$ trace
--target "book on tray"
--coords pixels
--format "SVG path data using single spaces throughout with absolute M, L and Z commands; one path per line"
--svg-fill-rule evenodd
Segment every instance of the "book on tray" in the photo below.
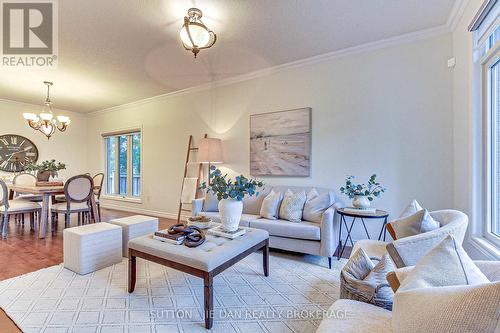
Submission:
M 184 241 L 185 237 L 183 234 L 170 234 L 168 233 L 168 229 L 163 229 L 165 230 L 160 230 L 155 232 L 153 236 L 153 240 L 154 239 L 174 244 L 180 244 Z
M 222 226 L 218 226 L 207 230 L 209 231 L 206 232 L 211 235 L 223 237 L 231 239 L 234 239 L 243 235 L 247 231 L 243 228 L 239 227 L 236 231 L 230 232 L 224 230 Z

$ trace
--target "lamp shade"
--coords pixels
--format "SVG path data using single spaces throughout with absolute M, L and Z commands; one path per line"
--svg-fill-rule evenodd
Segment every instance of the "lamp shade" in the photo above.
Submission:
M 223 163 L 222 152 L 222 141 L 217 138 L 202 138 L 199 143 L 198 156 L 198 163 Z

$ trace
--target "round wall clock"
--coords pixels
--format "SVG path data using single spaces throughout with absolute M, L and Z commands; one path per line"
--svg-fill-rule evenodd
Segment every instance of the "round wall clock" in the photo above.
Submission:
M 32 141 L 20 135 L 8 134 L 0 136 L 0 170 L 7 172 L 19 172 L 24 171 L 27 165 L 34 163 L 38 160 L 38 149 Z

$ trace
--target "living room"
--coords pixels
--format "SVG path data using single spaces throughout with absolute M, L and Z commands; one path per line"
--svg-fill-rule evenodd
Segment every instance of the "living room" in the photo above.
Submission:
M 240 332 L 443 332 L 496 332 L 500 307 L 500 225 L 497 132 L 497 76 L 500 6 L 496 0 L 263 1 L 32 1 L 50 6 L 26 7 L 26 1 L 2 0 L 3 51 L 0 69 L 0 163 L 2 234 L 0 242 L 0 332 L 182 332 L 216 330 Z M 234 239 L 191 228 L 208 220 L 228 233 L 234 219 L 246 234 Z M 407 312 L 424 304 L 451 308 L 451 318 L 423 311 L 420 317 Z M 166 229 L 182 235 L 182 245 L 164 244 L 150 235 Z M 366 283 L 369 272 L 355 278 L 354 266 L 377 270 L 385 262 L 380 281 Z M 91 187 L 86 196 L 72 198 L 70 183 Z M 402 231 L 402 226 L 417 219 L 421 225 L 416 232 Z M 467 313 L 455 304 L 458 293 L 469 300 Z M 79 248 L 80 244 L 107 244 L 104 250 Z M 82 264 L 94 261 L 94 269 L 75 268 L 71 262 Z M 428 278 L 432 273 L 450 276 L 450 282 Z M 233 198 L 239 213 L 221 205 Z M 51 286 L 40 294 L 33 293 L 36 284 Z M 460 261 L 465 281 L 454 275 Z M 410 240 L 425 238 L 425 244 L 409 245 Z M 408 288 L 418 283 L 423 294 Z M 45 23 L 50 21 L 50 30 L 37 29 Z M 120 229 L 119 244 L 111 233 Z M 40 45 L 50 45 L 50 52 L 40 51 Z M 111 230 L 81 231 L 102 226 Z M 480 317 L 473 309 L 487 309 Z M 37 44 L 38 51 L 29 50 L 31 43 Z M 20 183 L 23 176 L 34 184 Z M 450 260 L 450 246 L 457 250 Z M 163 247 L 173 248 L 165 256 Z

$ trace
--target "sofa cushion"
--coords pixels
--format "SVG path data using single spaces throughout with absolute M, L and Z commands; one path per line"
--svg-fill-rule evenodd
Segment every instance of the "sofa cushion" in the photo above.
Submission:
M 419 288 L 438 287 L 460 285 L 472 285 L 490 282 L 487 278 L 473 262 L 459 243 L 453 237 L 449 235 L 417 262 L 414 268 L 401 283 L 400 290 L 405 290 Z
M 423 209 L 419 203 L 415 200 L 413 200 L 404 210 L 399 217 L 400 218 L 404 218 L 412 215 Z
M 392 316 L 391 311 L 366 303 L 347 299 L 339 299 L 329 308 L 316 332 L 317 333 L 331 333 L 335 332 L 342 333 L 388 333 L 392 332 L 391 321 Z
M 440 226 L 439 222 L 438 222 L 432 218 L 428 211 L 424 209 L 419 211 L 413 215 L 395 220 L 390 223 L 396 235 L 397 239 L 399 239 L 431 231 L 439 228 Z
M 285 194 L 279 210 L 279 218 L 282 219 L 288 220 L 292 222 L 301 222 L 302 218 L 303 211 L 306 200 L 306 193 L 303 191 L 297 193 L 293 193 L 290 189 Z
M 300 223 L 291 222 L 286 220 L 274 220 L 264 219 L 250 220 L 250 227 L 260 229 L 267 230 L 271 236 L 276 236 L 292 238 L 312 240 L 320 241 L 320 226 L 316 223 L 304 221 Z
M 405 290 L 398 289 L 394 296 L 393 315 L 392 325 L 394 332 L 409 333 L 432 332 L 460 333 L 467 332 L 487 332 L 491 333 L 498 332 L 498 314 L 500 310 L 500 281 L 475 285 L 467 285 L 411 289 Z
M 263 201 L 259 212 L 260 216 L 267 219 L 276 220 L 278 216 L 280 206 L 283 196 L 282 198 L 282 193 L 278 192 L 278 193 L 271 191 L 266 197 Z
M 245 227 L 249 227 L 249 222 L 253 220 L 259 219 L 259 215 L 247 214 L 242 214 L 241 220 L 239 225 Z M 203 212 L 202 215 L 209 217 L 215 222 L 220 223 L 221 219 L 220 218 L 220 213 L 218 212 Z
M 216 195 L 215 195 L 211 192 L 207 192 L 209 193 L 206 193 L 203 204 L 203 211 L 206 212 L 218 212 L 218 202 L 219 202 Z
M 325 210 L 329 208 L 333 203 L 332 197 L 329 192 L 324 193 L 320 194 L 314 188 L 307 194 L 307 200 L 304 206 L 303 213 L 303 220 L 312 222 L 321 223 L 322 216 Z
M 272 188 L 272 187 L 268 186 L 270 187 L 265 186 L 265 187 L 258 189 L 257 188 L 258 195 L 250 196 L 245 196 L 243 200 L 243 213 L 246 214 L 258 215 L 260 212 L 261 207 L 262 203 L 265 198 L 270 192 Z

